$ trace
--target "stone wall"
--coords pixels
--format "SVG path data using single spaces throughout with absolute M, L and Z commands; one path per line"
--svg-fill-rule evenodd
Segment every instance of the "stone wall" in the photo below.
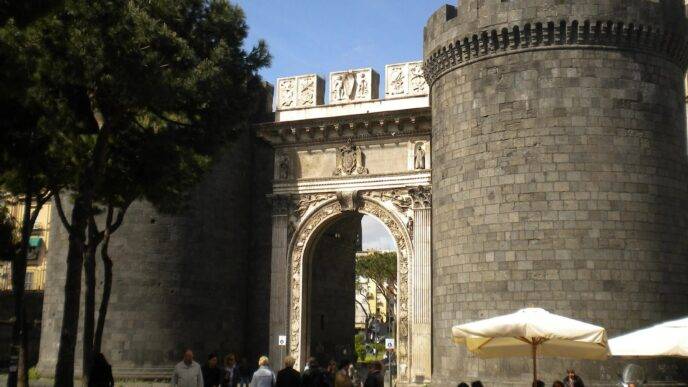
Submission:
M 529 359 L 479 360 L 451 342 L 451 325 L 512 312 L 531 305 L 607 327 L 611 336 L 656 322 L 688 313 L 688 253 L 684 87 L 685 23 L 683 1 L 610 0 L 582 1 L 463 0 L 458 7 L 445 6 L 431 17 L 425 31 L 426 76 L 430 82 L 433 117 L 433 383 L 447 386 L 466 379 L 482 379 L 488 386 L 528 382 L 531 365 Z M 561 377 L 567 366 L 573 366 L 592 384 L 609 383 L 621 368 L 620 362 L 589 363 L 579 361 L 543 360 L 540 368 L 543 381 Z M 646 363 L 651 379 L 675 378 L 686 366 L 686 362 Z M 656 32 L 658 27 L 676 35 Z
M 248 257 L 248 275 L 246 304 L 247 314 L 245 341 L 243 355 L 253 363 L 259 356 L 268 354 L 269 345 L 270 309 L 270 296 L 271 234 L 272 219 L 271 212 L 271 201 L 265 196 L 272 191 L 272 185 L 274 150 L 260 139 L 254 139 L 253 162 L 254 168 L 252 172 L 251 203 L 252 208 L 251 221 L 251 251 Z M 280 365 L 273 362 L 273 366 L 277 367 Z
M 332 359 L 339 360 L 346 358 L 353 361 L 354 348 L 355 286 L 355 254 L 359 245 L 361 230 L 361 214 L 346 215 L 322 231 L 312 250 L 310 259 L 308 292 L 309 296 L 308 307 L 309 320 L 308 331 L 310 335 L 310 355 L 316 356 L 321 365 Z
M 212 351 L 223 353 L 244 351 L 247 303 L 248 261 L 251 237 L 252 165 L 252 135 L 246 132 L 230 147 L 193 194 L 187 210 L 175 215 L 163 215 L 146 202 L 137 202 L 129 210 L 122 226 L 112 238 L 110 252 L 114 262 L 114 282 L 103 342 L 104 354 L 113 363 L 115 375 L 140 377 L 166 375 L 187 347 L 194 349 L 199 360 Z M 65 260 L 67 249 L 67 235 L 57 216 L 53 216 L 53 238 L 48 260 L 39 369 L 42 375 L 54 375 L 64 296 Z M 78 364 L 81 359 L 79 341 L 77 351 Z

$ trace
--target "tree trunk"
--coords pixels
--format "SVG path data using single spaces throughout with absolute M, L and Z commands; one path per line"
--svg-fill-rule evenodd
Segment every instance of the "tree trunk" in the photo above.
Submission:
M 98 318 L 95 332 L 94 345 L 93 349 L 94 353 L 101 353 L 102 341 L 105 323 L 108 309 L 112 286 L 113 278 L 113 263 L 109 256 L 108 250 L 110 238 L 110 233 L 106 226 L 105 233 L 101 248 L 101 258 L 103 262 L 104 278 L 101 301 L 99 308 Z
M 31 208 L 33 195 L 29 191 L 24 198 L 24 211 L 22 216 L 21 243 L 18 253 L 13 257 L 12 266 L 12 287 L 14 302 L 14 313 L 15 319 L 12 332 L 12 342 L 11 355 L 17 356 L 16 365 L 16 376 L 12 376 L 8 377 L 8 386 L 12 387 L 16 386 L 20 387 L 24 387 L 28 386 L 27 368 L 27 355 L 26 340 L 22 340 L 26 332 L 24 300 L 25 288 L 25 280 L 29 241 L 33 225 L 31 221 Z M 14 371 L 10 368 L 10 374 Z
M 90 108 L 93 114 L 98 135 L 89 164 L 85 168 L 79 182 L 72 214 L 71 225 L 65 225 L 69 231 L 69 245 L 67 257 L 67 272 L 65 284 L 65 296 L 59 348 L 55 376 L 55 387 L 73 387 L 74 375 L 75 349 L 79 323 L 82 267 L 84 258 L 85 248 L 86 231 L 91 214 L 96 186 L 102 175 L 106 160 L 111 127 L 105 119 L 97 106 L 93 93 L 88 92 L 87 96 L 91 104 Z
M 89 222 L 88 229 L 88 242 L 84 262 L 85 289 L 84 294 L 84 319 L 82 353 L 82 386 L 87 387 L 90 377 L 90 371 L 94 353 L 93 348 L 95 317 L 96 267 L 96 254 L 98 245 L 102 239 L 99 235 L 95 221 L 91 215 Z
M 28 345 L 29 323 L 26 317 L 26 308 L 23 308 L 23 317 L 22 315 L 23 325 L 21 339 L 21 343 L 19 348 L 18 365 L 18 370 L 17 387 L 29 387 L 28 368 L 29 370 L 28 357 Z
M 65 285 L 65 295 L 59 348 L 55 374 L 55 387 L 73 387 L 74 376 L 75 349 L 79 323 L 82 270 L 87 223 L 92 203 L 92 195 L 79 194 L 76 198 L 72 212 L 69 236 L 69 245 L 67 257 L 67 269 Z

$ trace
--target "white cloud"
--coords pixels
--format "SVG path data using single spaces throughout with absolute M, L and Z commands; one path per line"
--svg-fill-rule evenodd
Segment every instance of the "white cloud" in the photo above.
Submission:
M 362 235 L 362 246 L 363 250 L 396 250 L 396 246 L 392 237 L 384 225 L 377 219 L 368 215 L 364 215 L 361 221 Z

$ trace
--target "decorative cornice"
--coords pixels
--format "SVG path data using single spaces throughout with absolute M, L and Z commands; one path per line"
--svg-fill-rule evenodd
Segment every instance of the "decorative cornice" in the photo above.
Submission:
M 348 139 L 359 140 L 376 139 L 423 133 L 429 133 L 431 129 L 431 111 L 429 107 L 399 111 L 375 113 L 294 121 L 264 123 L 256 125 L 257 135 L 274 146 L 302 145 L 308 143 L 319 143 L 340 142 Z
M 599 21 L 595 22 L 574 20 L 570 22 L 562 20 L 558 24 L 552 21 L 539 23 L 528 23 L 522 26 L 516 25 L 510 28 L 495 29 L 483 31 L 465 37 L 438 49 L 424 61 L 424 74 L 431 88 L 434 82 L 449 71 L 489 58 L 523 51 L 561 49 L 599 49 L 636 51 L 662 57 L 676 64 L 683 70 L 688 62 L 688 45 L 684 36 L 670 31 L 664 31 L 656 27 L 623 22 Z
M 339 191 L 348 191 L 352 190 L 367 191 L 422 186 L 431 184 L 431 170 L 428 169 L 424 170 L 394 174 L 345 176 L 326 178 L 303 179 L 290 181 L 276 182 L 273 185 L 273 195 L 280 195 L 332 193 Z

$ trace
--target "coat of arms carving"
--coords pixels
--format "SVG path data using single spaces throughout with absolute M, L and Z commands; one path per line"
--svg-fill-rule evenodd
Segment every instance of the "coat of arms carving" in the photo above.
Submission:
M 333 175 L 337 176 L 357 174 L 368 174 L 368 170 L 364 165 L 364 160 L 361 148 L 351 143 L 351 139 L 349 139 L 346 144 L 337 149 L 336 166 Z

